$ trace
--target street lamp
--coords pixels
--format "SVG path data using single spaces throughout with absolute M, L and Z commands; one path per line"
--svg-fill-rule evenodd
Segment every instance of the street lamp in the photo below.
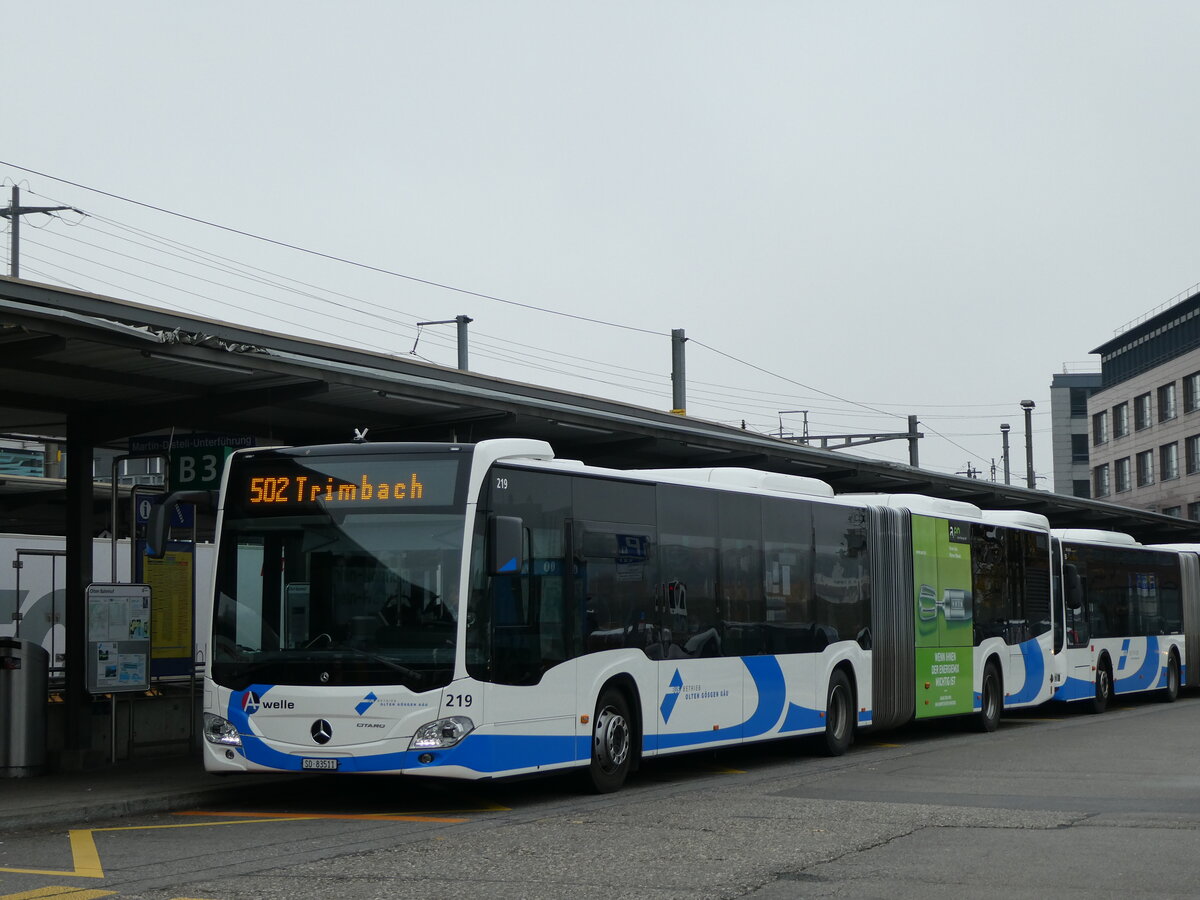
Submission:
M 1031 400 L 1021 400 L 1020 405 L 1024 411 L 1025 419 L 1025 434 L 1027 465 L 1027 486 L 1030 490 L 1035 488 L 1035 477 L 1033 463 L 1032 432 L 1031 423 L 1032 411 L 1035 407 L 1035 402 Z
M 1003 422 L 1000 426 L 1003 441 L 1002 450 L 1004 481 L 1005 485 L 1011 484 L 1010 471 L 1009 438 L 1010 425 Z

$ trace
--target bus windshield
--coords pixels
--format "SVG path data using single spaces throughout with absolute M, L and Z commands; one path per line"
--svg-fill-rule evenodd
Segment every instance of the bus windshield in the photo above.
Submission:
M 438 688 L 451 681 L 456 647 L 459 573 L 464 537 L 464 512 L 455 500 L 459 460 L 436 460 L 452 468 L 442 473 L 432 461 L 401 460 L 381 475 L 382 463 L 271 459 L 250 461 L 231 470 L 220 539 L 212 627 L 212 677 L 218 684 L 240 690 L 254 684 L 327 685 L 402 685 L 418 692 Z M 427 487 L 428 506 L 413 502 L 381 503 L 337 497 L 339 485 L 361 483 L 392 485 L 433 484 L 435 474 L 450 484 L 443 492 Z M 303 502 L 258 500 L 299 479 L 334 483 L 327 502 L 315 495 Z

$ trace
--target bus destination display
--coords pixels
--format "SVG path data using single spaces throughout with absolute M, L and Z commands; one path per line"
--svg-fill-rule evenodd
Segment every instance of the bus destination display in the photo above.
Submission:
M 454 503 L 459 460 L 410 458 L 395 460 L 348 458 L 344 459 L 254 460 L 232 473 L 228 504 L 246 515 L 292 514 L 318 509 L 348 508 L 361 509 L 386 506 L 441 507 Z

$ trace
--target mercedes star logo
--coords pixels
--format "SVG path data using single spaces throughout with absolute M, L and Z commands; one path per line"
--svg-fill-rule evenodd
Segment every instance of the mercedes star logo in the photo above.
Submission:
M 326 720 L 320 719 L 315 721 L 311 727 L 310 732 L 313 739 L 316 743 L 324 745 L 330 741 L 332 737 L 332 729 L 330 724 Z

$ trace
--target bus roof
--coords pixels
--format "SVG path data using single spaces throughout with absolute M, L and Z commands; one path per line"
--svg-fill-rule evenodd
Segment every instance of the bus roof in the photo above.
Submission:
M 988 523 L 1009 526 L 1025 527 L 1045 531 L 1050 531 L 1049 519 L 1041 514 L 1018 510 L 983 510 L 984 520 Z
M 710 467 L 683 469 L 646 469 L 630 470 L 627 474 L 658 480 L 686 483 L 705 484 L 741 489 L 762 490 L 825 497 L 834 497 L 835 493 L 829 485 L 822 481 L 808 477 L 777 473 L 737 467 Z
M 916 494 L 842 494 L 841 497 L 854 500 L 868 505 L 892 507 L 906 509 L 913 513 L 953 518 L 983 520 L 983 511 L 976 505 L 962 501 L 937 498 Z
M 1069 528 L 1067 529 L 1055 529 L 1052 534 L 1063 541 L 1092 543 L 1138 547 L 1142 545 L 1133 537 L 1125 533 L 1097 529 Z

